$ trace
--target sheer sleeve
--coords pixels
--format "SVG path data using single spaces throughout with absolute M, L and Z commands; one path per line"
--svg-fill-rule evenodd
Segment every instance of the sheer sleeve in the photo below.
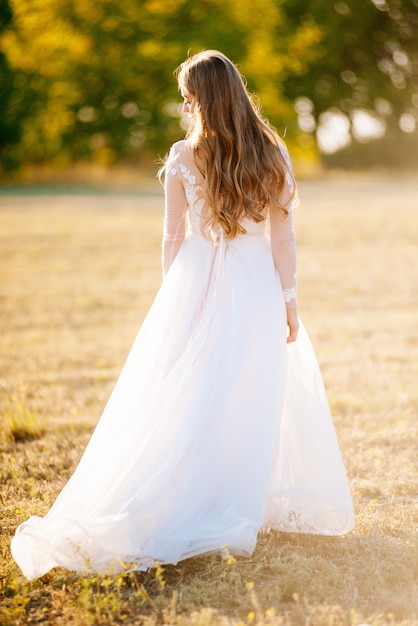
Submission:
M 165 174 L 164 188 L 165 194 L 165 207 L 163 227 L 162 254 L 162 258 L 163 276 L 165 276 L 176 256 L 185 238 L 187 202 L 184 187 L 180 178 L 176 161 L 176 156 L 179 150 L 179 143 L 172 146 L 168 159 Z
M 285 303 L 288 308 L 296 307 L 297 301 L 296 248 L 295 236 L 293 220 L 293 210 L 298 204 L 298 197 L 294 187 L 294 183 L 289 156 L 285 148 L 281 150 L 290 170 L 286 175 L 286 179 L 280 199 L 281 204 L 288 209 L 288 213 L 286 217 L 279 209 L 270 210 L 270 229 L 272 253 L 275 265 L 280 277 Z

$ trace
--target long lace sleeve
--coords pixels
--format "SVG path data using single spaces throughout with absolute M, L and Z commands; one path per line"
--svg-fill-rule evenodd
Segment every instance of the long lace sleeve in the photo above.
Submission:
M 298 203 L 298 198 L 294 191 L 294 178 L 287 172 L 286 180 L 280 200 L 282 205 L 288 209 L 288 213 L 285 217 L 280 210 L 276 209 L 270 211 L 270 229 L 272 253 L 275 265 L 280 277 L 286 307 L 291 308 L 296 308 L 297 302 L 296 247 L 293 219 L 293 210 Z M 287 153 L 282 150 L 291 172 L 290 160 Z
M 176 256 L 185 238 L 187 202 L 183 185 L 178 172 L 178 168 L 175 157 L 177 150 L 177 143 L 171 148 L 167 164 L 164 186 L 165 194 L 165 207 L 163 227 L 162 254 L 162 258 L 163 276 L 165 276 Z

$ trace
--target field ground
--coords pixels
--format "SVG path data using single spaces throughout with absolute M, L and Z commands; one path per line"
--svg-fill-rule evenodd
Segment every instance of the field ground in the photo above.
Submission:
M 45 624 L 58 625 L 165 624 L 213 626 L 232 624 L 339 626 L 418 624 L 417 458 L 418 368 L 418 180 L 407 178 L 336 176 L 321 180 L 301 182 L 302 205 L 296 219 L 299 253 L 300 314 L 311 336 L 321 366 L 352 491 L 357 520 L 356 529 L 347 537 L 329 538 L 276 533 L 261 537 L 255 554 L 249 560 L 206 556 L 137 575 L 82 577 L 58 568 L 34 583 L 27 583 L 11 560 L 8 542 L 18 524 L 32 514 L 44 515 L 73 470 L 108 397 L 139 326 L 160 284 L 160 238 L 163 200 L 159 190 L 92 193 L 85 189 L 70 193 L 16 189 L 0 191 L 0 397 L 1 511 L 0 620 L 1 625 Z

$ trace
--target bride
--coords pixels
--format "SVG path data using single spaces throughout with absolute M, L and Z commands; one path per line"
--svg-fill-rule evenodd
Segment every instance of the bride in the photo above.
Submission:
M 178 83 L 191 124 L 185 140 L 174 144 L 164 165 L 165 209 L 163 240 L 163 283 L 141 328 L 106 407 L 75 472 L 45 517 L 32 517 L 18 527 L 12 542 L 12 555 L 28 579 L 39 577 L 57 565 L 81 572 L 145 569 L 156 563 L 173 563 L 198 554 L 227 551 L 237 555 L 251 555 L 260 529 L 336 535 L 351 531 L 354 521 L 350 493 L 318 365 L 309 339 L 297 316 L 295 243 L 292 213 L 297 203 L 296 187 L 287 148 L 254 104 L 235 65 L 219 51 L 204 51 L 186 60 L 177 71 Z

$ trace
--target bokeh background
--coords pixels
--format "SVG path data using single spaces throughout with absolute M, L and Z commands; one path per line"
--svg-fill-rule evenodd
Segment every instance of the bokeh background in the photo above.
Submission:
M 291 146 L 293 158 L 304 165 L 361 169 L 367 167 L 417 168 L 418 162 L 418 0 L 165 0 L 0 0 L 0 175 L 3 181 L 39 176 L 41 171 L 62 172 L 76 164 L 107 168 L 116 165 L 150 167 L 172 142 L 185 134 L 173 71 L 187 55 L 205 48 L 220 49 L 239 65 L 247 79 L 249 88 L 259 96 L 265 113 Z

